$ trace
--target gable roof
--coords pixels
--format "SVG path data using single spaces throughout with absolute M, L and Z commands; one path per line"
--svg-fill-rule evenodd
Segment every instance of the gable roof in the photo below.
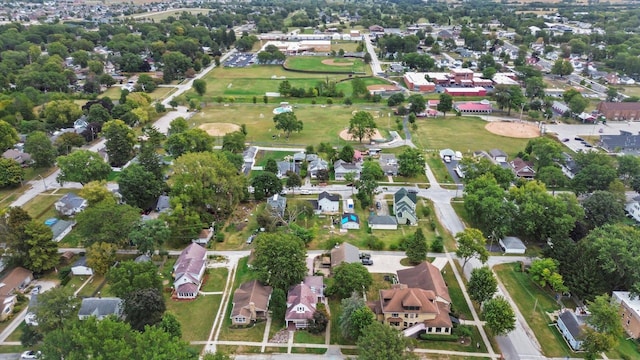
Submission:
M 317 296 L 312 292 L 311 287 L 304 283 L 293 286 L 289 291 L 287 297 L 287 303 L 288 305 L 286 315 L 286 320 L 295 319 L 311 319 L 315 311 L 315 307 L 317 303 Z M 295 308 L 299 305 L 303 305 L 311 311 L 301 313 L 297 312 Z
M 164 210 L 170 209 L 170 200 L 169 196 L 165 195 L 161 195 L 160 197 L 159 195 L 156 205 L 156 211 L 161 212 L 166 211 Z
M 361 169 L 359 164 L 346 162 L 342 160 L 338 160 L 334 162 L 334 171 L 337 172 L 359 172 Z
M 403 284 L 398 284 L 389 289 L 380 290 L 380 299 L 381 309 L 383 313 L 396 312 L 437 313 L 439 310 L 434 301 L 435 299 L 435 294 L 433 291 L 416 288 L 410 288 Z M 408 310 L 407 307 L 418 307 L 420 310 Z
M 199 283 L 201 279 L 197 278 L 197 276 L 206 264 L 206 249 L 196 243 L 192 243 L 183 250 L 177 260 L 174 266 L 174 271 L 175 279 L 177 280 L 183 276 L 187 276 L 192 283 Z M 187 284 L 183 284 L 182 286 Z
M 359 255 L 360 251 L 357 247 L 351 244 L 347 243 L 343 243 L 338 246 L 333 248 L 331 251 L 331 266 L 334 267 L 344 262 L 348 263 L 360 262 Z
M 57 201 L 65 205 L 66 207 L 71 208 L 77 208 L 81 206 L 82 206 L 85 201 L 85 199 L 73 193 L 69 192 Z
M 565 326 L 574 339 L 579 340 L 582 338 L 582 327 L 584 323 L 573 311 L 566 310 L 559 315 L 559 319 L 563 322 Z
M 256 309 L 262 311 L 267 311 L 269 301 L 272 291 L 272 287 L 263 285 L 256 280 L 243 283 L 234 293 L 233 298 L 233 307 L 231 315 L 233 317 L 238 315 L 242 315 L 250 318 L 251 314 L 250 306 L 252 302 Z
M 447 300 L 450 304 L 451 300 L 449 293 L 448 288 L 439 269 L 429 262 L 425 261 L 418 265 L 407 269 L 398 270 L 397 273 L 399 283 L 405 284 L 410 288 L 418 288 L 432 291 L 435 295 Z
M 81 256 L 80 258 L 73 263 L 71 267 L 77 267 L 79 266 L 88 267 L 87 263 L 87 259 L 86 256 Z
M 12 270 L 0 280 L 0 284 L 3 284 L 0 287 L 0 297 L 5 297 L 11 295 L 15 289 L 19 287 L 23 282 L 26 278 L 34 276 L 33 275 L 32 271 L 29 270 L 22 267 L 17 267 Z
M 325 191 L 322 191 L 318 196 L 318 201 L 322 200 L 323 199 L 327 199 L 330 201 L 335 202 L 339 201 L 340 198 L 339 195 L 335 194 L 331 194 Z
M 345 224 L 350 222 L 357 223 L 359 224 L 360 222 L 358 215 L 354 213 L 344 213 L 341 217 L 341 224 Z
M 102 317 L 110 315 L 119 315 L 123 305 L 123 300 L 114 296 L 113 298 L 84 298 L 77 316 L 91 316 Z
M 368 219 L 368 223 L 372 225 L 397 225 L 397 223 L 396 218 L 388 215 L 370 215 Z
M 522 249 L 526 250 L 526 246 L 520 239 L 516 237 L 509 236 L 504 238 L 500 240 L 505 248 L 506 249 Z
M 60 235 L 70 227 L 75 225 L 75 222 L 71 221 L 56 219 L 56 220 L 53 224 L 49 225 L 52 231 L 53 235 L 53 239 L 57 238 Z
M 489 154 L 492 158 L 503 157 L 507 158 L 507 154 L 503 151 L 499 149 L 491 149 L 489 152 Z
M 398 202 L 404 198 L 405 196 L 409 198 L 414 204 L 417 203 L 417 196 L 416 192 L 409 191 L 405 188 L 400 188 L 394 195 L 394 202 Z

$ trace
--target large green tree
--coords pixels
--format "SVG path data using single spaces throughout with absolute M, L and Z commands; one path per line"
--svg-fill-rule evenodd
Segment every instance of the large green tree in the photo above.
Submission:
M 425 169 L 425 161 L 423 155 L 420 150 L 412 148 L 406 148 L 398 157 L 398 173 L 403 176 L 409 177 L 413 177 L 424 173 Z
M 135 134 L 131 128 L 121 120 L 112 120 L 105 123 L 102 129 L 102 133 L 106 139 L 106 150 L 109 157 L 109 161 L 111 165 L 118 167 L 125 165 L 132 157 L 135 143 Z
M 187 153 L 211 151 L 212 150 L 215 139 L 209 135 L 206 131 L 198 128 L 189 129 L 179 133 L 171 134 L 167 139 L 165 146 L 166 151 L 174 157 L 178 157 Z
M 408 354 L 407 345 L 407 341 L 400 331 L 392 328 L 386 324 L 375 321 L 365 328 L 358 340 L 357 344 L 359 351 L 358 359 L 363 360 L 378 360 L 382 359 L 389 360 L 401 360 L 406 359 Z
M 346 338 L 357 340 L 363 332 L 363 330 L 375 320 L 375 316 L 367 306 L 363 298 L 356 292 L 353 292 L 350 297 L 341 300 L 342 311 L 338 319 L 339 328 L 342 335 Z
M 53 234 L 51 228 L 43 223 L 32 220 L 25 227 L 26 243 L 28 247 L 27 257 L 24 266 L 36 273 L 40 273 L 47 270 L 52 269 L 59 264 L 58 244 L 52 240 Z
M 267 234 L 263 233 L 258 236 L 255 242 L 255 258 L 252 264 L 260 281 L 276 288 L 286 290 L 291 286 L 298 283 L 303 280 L 307 272 L 306 263 L 306 250 L 303 242 L 298 238 L 289 234 Z
M 135 225 L 129 234 L 129 240 L 136 246 L 139 253 L 144 254 L 152 254 L 159 248 L 169 241 L 171 235 L 171 231 L 165 222 L 159 219 L 150 219 L 152 220 L 142 221 Z
M 140 215 L 139 210 L 129 205 L 120 205 L 108 202 L 101 202 L 84 210 L 76 216 L 77 225 L 76 230 L 80 236 L 84 239 L 84 245 L 89 246 L 94 243 L 103 242 L 124 246 L 128 241 L 129 234 L 140 219 Z
M 458 247 L 455 253 L 457 257 L 463 259 L 463 269 L 469 259 L 476 257 L 484 264 L 488 259 L 489 251 L 485 248 L 486 244 L 486 239 L 480 230 L 472 228 L 466 228 L 465 230 L 456 234 L 456 239 Z
M 569 61 L 564 59 L 560 59 L 556 60 L 551 69 L 551 73 L 555 75 L 560 75 L 558 76 L 562 77 L 566 75 L 570 75 L 573 71 L 573 67 Z
M 513 309 L 507 300 L 503 296 L 499 296 L 485 302 L 483 306 L 483 314 L 487 327 L 492 331 L 494 335 L 505 335 L 515 329 L 516 318 Z
M 283 187 L 282 183 L 276 174 L 271 172 L 265 171 L 252 178 L 251 185 L 254 189 L 254 198 L 259 201 L 272 196 L 281 192 L 282 192 Z
M 583 343 L 584 350 L 586 350 L 588 359 L 595 359 L 599 353 L 606 352 L 610 350 L 616 346 L 619 338 L 623 335 L 623 329 L 619 314 L 619 305 L 610 301 L 609 295 L 599 295 L 592 301 L 587 301 L 587 305 L 591 315 L 587 320 L 587 323 L 592 326 L 585 329 L 585 335 Z
M 285 113 L 278 114 L 274 116 L 273 120 L 275 124 L 275 128 L 284 132 L 286 137 L 289 138 L 292 132 L 298 132 L 302 131 L 303 127 L 303 122 L 297 119 L 297 116 L 292 112 L 283 112 Z
M 586 222 L 593 228 L 602 226 L 606 224 L 612 224 L 620 221 L 625 217 L 624 203 L 620 201 L 616 195 L 608 191 L 603 191 L 597 190 L 590 195 L 581 203 L 584 209 Z
M 99 154 L 88 150 L 76 150 L 68 155 L 57 158 L 57 164 L 60 170 L 57 181 L 61 183 L 68 182 L 77 182 L 84 184 L 97 180 L 105 180 L 111 171 L 111 167 L 104 160 Z
M 38 168 L 44 168 L 51 167 L 54 163 L 56 158 L 57 152 L 48 136 L 44 132 L 36 131 L 27 136 L 25 143 L 25 152 L 30 154 L 34 162 L 34 166 Z
M 8 149 L 12 147 L 14 144 L 18 143 L 20 139 L 17 132 L 15 128 L 8 123 L 3 120 L 0 120 L 0 151 L 3 152 Z
M 72 287 L 56 287 L 40 294 L 38 297 L 38 305 L 35 310 L 39 330 L 45 334 L 58 329 L 60 330 L 67 324 L 74 321 L 74 316 L 77 311 L 80 299 L 74 296 Z
M 123 201 L 130 205 L 142 209 L 146 209 L 154 205 L 155 202 L 162 193 L 165 187 L 164 182 L 151 172 L 145 170 L 141 164 L 132 164 L 123 170 L 118 178 L 119 191 L 122 196 Z
M 507 234 L 511 231 L 511 224 L 515 214 L 516 208 L 513 203 L 505 200 L 505 191 L 497 182 L 493 175 L 488 174 L 479 177 L 466 183 L 464 191 L 464 207 L 472 219 L 474 224 L 486 234 L 491 236 L 496 240 Z
M 447 115 L 445 114 L 453 109 L 453 99 L 452 95 L 446 93 L 442 93 L 439 97 L 439 102 L 436 108 L 438 111 L 442 112 L 445 117 Z
M 133 329 L 140 331 L 145 330 L 145 327 L 157 324 L 161 321 L 166 308 L 165 302 L 160 289 L 156 288 L 146 288 L 142 289 L 137 289 L 130 293 L 125 298 L 124 312 L 126 316 L 126 321 L 130 324 Z
M 530 160 L 534 161 L 535 169 L 537 171 L 544 167 L 552 166 L 557 162 L 562 161 L 562 145 L 559 143 L 547 137 L 541 137 L 539 138 L 533 139 L 528 142 L 525 148 L 525 153 L 529 154 Z
M 407 257 L 412 264 L 418 264 L 426 260 L 428 250 L 428 246 L 426 238 L 423 233 L 422 228 L 418 228 L 415 233 L 406 240 L 405 245 L 405 250 Z
M 357 138 L 360 143 L 366 138 L 371 139 L 375 133 L 377 126 L 370 112 L 364 111 L 357 111 L 354 116 L 350 119 L 348 132 L 353 138 Z
M 472 300 L 479 304 L 481 304 L 490 299 L 491 299 L 497 290 L 497 281 L 489 267 L 484 266 L 479 268 L 474 268 L 471 273 L 471 277 L 468 284 L 467 288 L 469 296 Z
M 131 260 L 120 262 L 117 267 L 110 268 L 107 274 L 107 278 L 111 287 L 110 288 L 111 293 L 116 296 L 124 299 L 130 294 L 139 289 L 147 289 L 151 288 L 155 289 L 162 290 L 162 280 L 159 275 L 157 267 L 151 261 L 143 262 L 137 262 Z
M 92 268 L 93 272 L 98 275 L 105 275 L 109 269 L 116 261 L 116 252 L 118 247 L 114 243 L 100 242 L 95 242 L 87 248 L 86 256 L 87 260 L 87 265 Z
M 358 262 L 353 263 L 342 263 L 333 268 L 334 283 L 329 291 L 334 293 L 341 298 L 345 298 L 350 296 L 354 292 L 362 293 L 360 292 L 367 291 L 373 282 L 372 276 L 364 265 Z
M 15 186 L 20 184 L 24 179 L 25 171 L 18 162 L 12 159 L 0 158 L 0 188 L 9 187 Z
M 245 148 L 246 136 L 243 132 L 239 131 L 235 131 L 225 134 L 223 137 L 223 142 L 222 149 L 227 150 L 233 153 L 242 153 Z
M 199 79 L 197 79 L 193 81 L 193 86 L 194 90 L 198 93 L 199 96 L 203 96 L 206 93 L 207 89 L 207 84 L 205 80 Z
M 541 258 L 533 261 L 530 268 L 529 273 L 532 280 L 542 287 L 549 285 L 550 288 L 556 292 L 563 293 L 569 289 L 564 285 L 564 281 L 558 270 L 558 263 L 555 259 L 549 258 Z
M 48 124 L 52 127 L 58 129 L 72 126 L 74 121 L 82 116 L 82 111 L 80 107 L 71 100 L 56 100 L 44 104 L 42 114 Z

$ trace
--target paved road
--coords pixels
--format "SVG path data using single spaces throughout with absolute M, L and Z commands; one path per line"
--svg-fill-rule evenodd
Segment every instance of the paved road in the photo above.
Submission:
M 371 55 L 371 60 L 370 65 L 374 76 L 376 76 L 382 73 L 383 73 L 377 54 L 374 47 L 368 34 L 365 34 L 364 36 L 366 48 L 367 48 L 367 52 Z

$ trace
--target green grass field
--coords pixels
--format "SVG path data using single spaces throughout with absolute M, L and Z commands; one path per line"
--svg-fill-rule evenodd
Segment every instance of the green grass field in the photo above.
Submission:
M 523 151 L 529 139 L 512 138 L 496 135 L 488 131 L 483 127 L 488 123 L 477 117 L 445 117 L 431 118 L 417 121 L 418 127 L 418 131 L 413 133 L 413 142 L 419 147 L 426 149 L 434 149 L 438 150 L 449 148 L 467 154 L 474 151 L 483 150 L 488 151 L 494 148 L 499 148 L 508 154 L 511 159 L 520 151 Z
M 189 302 L 172 300 L 169 293 L 165 293 L 166 307 L 168 312 L 173 313 L 182 325 L 183 340 L 188 341 L 198 341 L 207 340 L 210 332 L 221 301 L 222 295 L 209 295 L 205 296 L 201 295 L 194 300 Z
M 285 64 L 287 68 L 292 69 L 310 71 L 321 73 L 326 72 L 355 73 L 367 73 L 369 66 L 360 59 L 352 58 L 337 58 L 313 56 L 308 57 L 302 56 L 297 56 L 293 57 L 289 57 L 286 61 Z
M 228 268 L 214 268 L 212 269 L 208 269 L 208 273 L 204 284 L 201 289 L 201 291 L 206 292 L 216 292 L 223 291 L 226 285 L 228 274 Z

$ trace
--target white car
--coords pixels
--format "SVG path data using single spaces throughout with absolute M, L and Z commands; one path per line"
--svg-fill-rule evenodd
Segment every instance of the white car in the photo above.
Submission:
M 20 359 L 37 359 L 41 358 L 41 352 L 39 351 L 28 350 L 23 353 L 22 354 Z

